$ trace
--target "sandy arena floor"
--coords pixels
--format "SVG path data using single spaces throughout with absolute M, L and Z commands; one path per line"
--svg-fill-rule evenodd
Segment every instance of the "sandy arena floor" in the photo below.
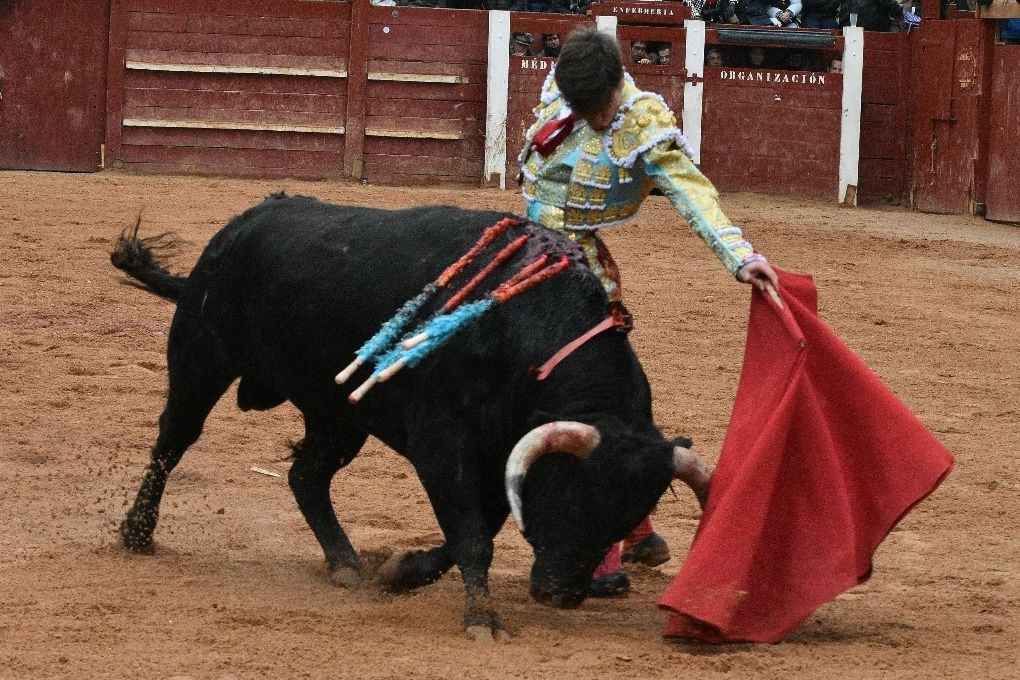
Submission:
M 211 415 L 204 434 L 170 478 L 153 557 L 131 556 L 120 547 L 114 532 L 146 465 L 165 391 L 165 337 L 174 306 L 121 283 L 107 256 L 112 239 L 142 211 L 144 233 L 174 230 L 190 242 L 172 263 L 186 272 L 207 240 L 228 218 L 277 188 L 340 202 L 396 207 L 432 202 L 512 210 L 520 206 L 516 195 L 489 190 L 393 189 L 324 183 L 249 181 L 185 177 L 5 172 L 0 174 L 0 518 L 0 678 L 317 678 L 1016 678 L 1018 669 L 1020 527 L 1020 228 L 963 217 L 923 215 L 898 209 L 840 209 L 832 203 L 737 194 L 723 197 L 728 214 L 777 265 L 815 275 L 822 316 L 956 454 L 957 470 L 879 547 L 872 580 L 827 604 L 781 645 L 708 646 L 664 642 L 659 636 L 665 616 L 654 603 L 679 566 L 698 519 L 691 495 L 665 496 L 654 519 L 675 553 L 664 567 L 632 569 L 633 592 L 621 599 L 589 600 L 577 611 L 554 610 L 534 603 L 526 591 L 532 552 L 511 523 L 500 533 L 490 580 L 513 640 L 507 645 L 480 646 L 461 631 L 463 598 L 457 570 L 416 594 L 392 596 L 367 587 L 350 592 L 327 585 L 320 550 L 298 511 L 284 479 L 251 472 L 253 465 L 286 473 L 286 443 L 302 434 L 296 411 L 288 405 L 262 414 L 241 414 L 228 394 Z M 743 346 L 749 292 L 731 279 L 662 198 L 653 198 L 633 224 L 605 234 L 624 275 L 625 297 L 638 322 L 631 338 L 653 385 L 657 421 L 667 433 L 690 433 L 703 455 L 715 461 L 732 404 Z M 382 551 L 429 546 L 439 537 L 431 509 L 408 463 L 372 440 L 332 486 L 338 514 L 359 550 Z

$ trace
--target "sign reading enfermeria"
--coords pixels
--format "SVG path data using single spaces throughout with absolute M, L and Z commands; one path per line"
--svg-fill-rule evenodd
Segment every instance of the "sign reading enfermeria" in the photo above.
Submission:
M 673 8 L 629 6 L 615 4 L 611 6 L 611 13 L 614 15 L 638 15 L 647 16 L 674 17 L 676 13 Z

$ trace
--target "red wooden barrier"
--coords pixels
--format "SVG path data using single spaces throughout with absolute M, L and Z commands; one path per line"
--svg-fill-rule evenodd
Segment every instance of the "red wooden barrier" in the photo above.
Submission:
M 906 203 L 909 195 L 909 166 L 907 160 L 913 147 L 908 113 L 911 88 L 910 51 L 912 36 L 905 32 L 893 33 L 865 32 L 865 40 L 858 198 L 864 201 L 883 200 Z
M 913 160 L 912 205 L 922 211 L 937 213 L 968 213 L 978 198 L 975 192 L 977 180 L 975 159 L 980 157 L 984 78 L 982 65 L 987 57 L 989 27 L 976 20 L 954 21 L 924 21 L 918 31 L 918 41 L 912 53 L 912 77 L 915 83 L 925 82 L 924 86 L 915 89 L 913 120 Z
M 109 0 L 55 3 L 49 0 L 21 0 L 17 2 L 0 2 L 0 169 L 95 171 L 100 167 L 105 115 L 106 65 Z
M 1020 222 L 1020 156 L 1017 152 L 1020 147 L 1020 77 L 1020 45 L 996 45 L 993 49 L 990 93 L 991 107 L 988 129 L 988 146 L 986 216 L 990 219 Z
M 106 110 L 107 163 L 120 168 L 259 176 L 364 177 L 381 184 L 480 183 L 485 149 L 488 13 L 369 5 L 368 0 L 325 2 L 310 0 L 111 0 Z M 990 23 L 971 18 L 940 22 L 926 10 L 924 22 L 911 35 L 866 33 L 858 191 L 862 199 L 900 198 L 909 193 L 916 208 L 937 212 L 961 212 L 986 202 L 990 215 L 1015 215 L 1016 203 L 1015 175 L 1017 128 L 1014 110 L 1000 103 L 1014 100 L 1017 80 L 1016 47 L 992 47 Z M 814 71 L 748 67 L 738 62 L 747 45 L 723 45 L 737 61 L 703 70 L 702 168 L 721 189 L 830 196 L 838 178 L 842 76 L 824 72 L 825 62 L 842 51 L 840 36 L 834 45 L 805 47 L 819 62 Z M 595 12 L 618 17 L 617 33 L 627 57 L 634 40 L 669 42 L 673 58 L 665 65 L 626 64 L 640 87 L 661 93 L 679 116 L 683 107 L 686 8 L 676 2 L 646 3 L 623 0 L 593 5 Z M 516 155 L 551 59 L 511 58 L 508 96 L 507 175 L 516 176 Z M 553 31 L 562 37 L 592 17 L 514 13 L 510 29 L 539 35 Z M 709 45 L 724 43 L 713 27 L 706 36 Z M 810 31 L 787 31 L 778 41 L 795 35 L 810 38 Z
M 720 190 L 832 197 L 838 188 L 842 102 L 842 75 L 823 70 L 838 52 L 839 40 L 833 35 L 833 44 L 822 49 L 798 49 L 808 61 L 817 62 L 812 70 L 794 70 L 782 61 L 788 53 L 777 48 L 768 48 L 777 65 L 754 69 L 745 62 L 748 46 L 722 45 L 731 66 L 705 66 L 701 168 Z M 706 31 L 706 50 L 723 43 L 716 29 Z
M 114 0 L 111 10 L 111 42 L 107 115 L 108 153 L 112 166 L 145 171 L 176 171 L 268 177 L 319 177 L 340 175 L 343 164 L 343 140 L 347 101 L 347 52 L 350 41 L 350 4 L 293 0 L 181 0 L 172 4 L 156 0 Z
M 365 57 L 352 52 L 352 60 L 367 60 L 366 84 L 364 88 L 364 113 L 363 176 L 370 181 L 395 185 L 449 182 L 478 184 L 482 175 L 485 127 L 488 14 L 482 11 L 422 9 L 409 7 L 367 7 L 365 26 L 356 24 L 353 30 L 356 35 L 363 31 L 368 36 Z

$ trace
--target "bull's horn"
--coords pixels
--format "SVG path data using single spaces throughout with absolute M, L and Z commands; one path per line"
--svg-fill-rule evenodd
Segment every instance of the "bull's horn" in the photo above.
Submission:
M 709 484 L 711 473 L 706 463 L 688 448 L 679 445 L 674 447 L 674 477 L 683 481 L 692 489 L 702 509 L 704 509 L 707 499 Z
M 600 434 L 594 426 L 572 421 L 555 421 L 535 428 L 521 438 L 512 451 L 506 464 L 505 479 L 506 492 L 512 514 L 521 532 L 524 532 L 521 495 L 524 479 L 532 463 L 545 453 L 552 451 L 561 451 L 583 459 L 587 458 L 600 442 Z

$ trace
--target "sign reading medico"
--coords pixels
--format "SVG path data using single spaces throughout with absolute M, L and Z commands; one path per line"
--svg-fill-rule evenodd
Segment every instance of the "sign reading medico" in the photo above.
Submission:
M 555 63 L 555 59 L 552 59 L 540 57 L 524 57 L 519 59 L 519 66 L 521 70 L 548 71 Z

